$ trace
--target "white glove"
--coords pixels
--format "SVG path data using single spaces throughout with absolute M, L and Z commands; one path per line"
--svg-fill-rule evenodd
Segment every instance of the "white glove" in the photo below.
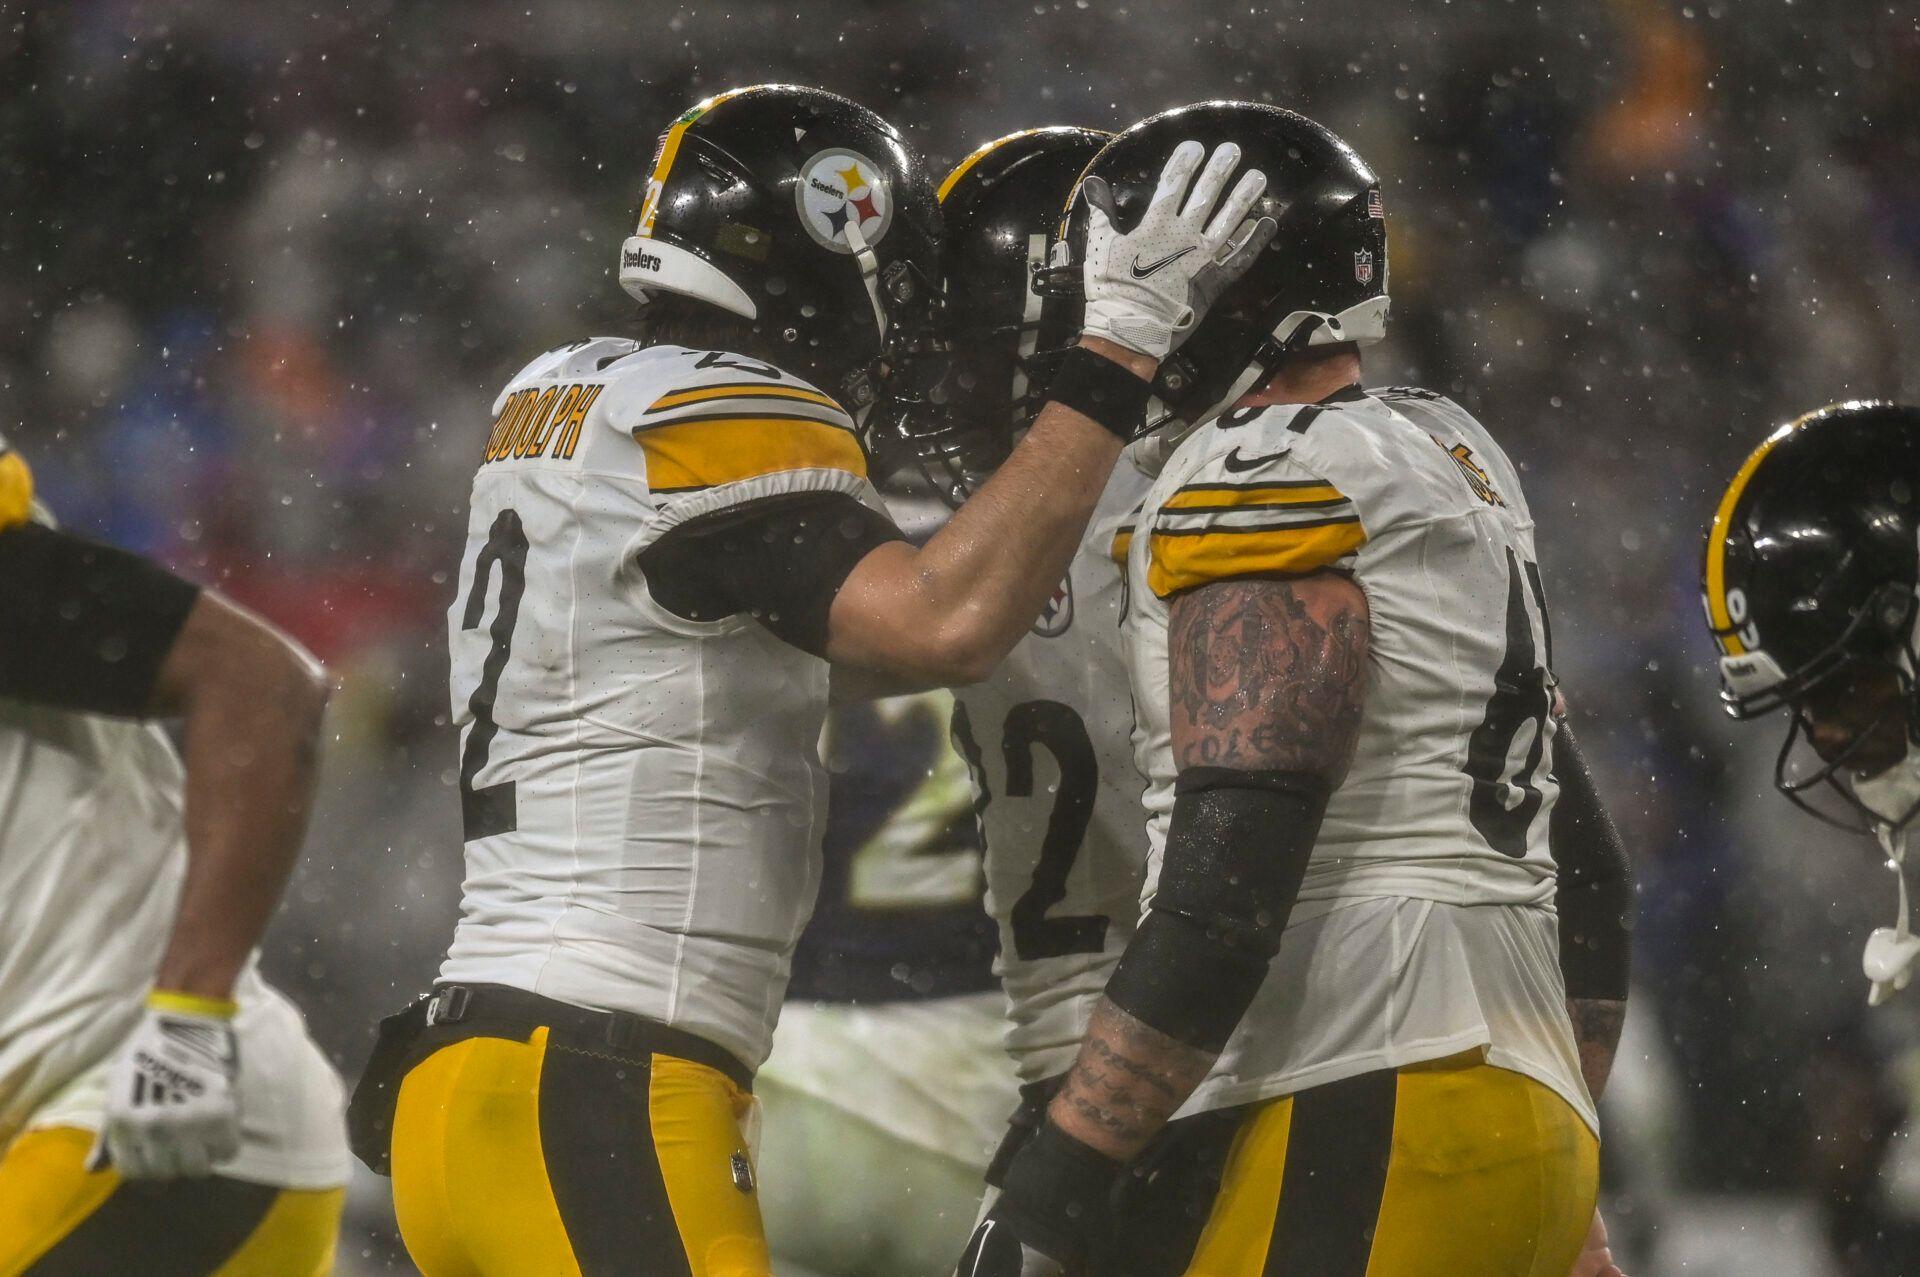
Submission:
M 230 1003 L 155 991 L 142 1019 L 109 1071 L 104 1127 L 90 1163 L 97 1170 L 109 1162 L 130 1180 L 210 1175 L 215 1165 L 236 1155 L 240 1148 L 240 1121 L 234 1086 L 238 1063 Z
M 1227 178 L 1239 161 L 1240 149 L 1230 142 L 1219 145 L 1186 194 L 1205 151 L 1199 142 L 1187 141 L 1175 148 L 1162 173 L 1157 190 L 1135 230 L 1122 234 L 1115 225 L 1116 207 L 1107 181 L 1090 175 L 1080 187 L 1089 209 L 1083 277 L 1086 303 L 1083 335 L 1102 338 L 1154 359 L 1163 359 L 1189 335 L 1219 294 L 1246 271 L 1273 236 L 1277 224 L 1270 217 L 1242 226 L 1267 184 L 1263 172 L 1248 170 L 1223 202 L 1220 197 Z

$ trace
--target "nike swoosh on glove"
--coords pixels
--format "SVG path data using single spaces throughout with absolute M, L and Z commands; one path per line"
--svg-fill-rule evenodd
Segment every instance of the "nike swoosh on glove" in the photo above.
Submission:
M 209 1175 L 215 1166 L 239 1153 L 240 1119 L 234 1087 L 239 1059 L 232 1026 L 233 1004 L 155 990 L 141 1020 L 110 1069 L 104 1126 L 90 1165 L 97 1170 L 108 1160 L 127 1179 L 158 1179 Z
M 1124 234 L 1117 229 L 1115 200 L 1105 179 L 1088 176 L 1079 188 L 1089 207 L 1083 279 L 1086 303 L 1083 335 L 1103 338 L 1138 353 L 1162 360 L 1184 340 L 1227 286 L 1242 276 L 1273 237 L 1277 225 L 1271 217 L 1248 223 L 1248 215 L 1267 186 L 1265 175 L 1250 169 L 1222 200 L 1226 180 L 1240 160 L 1240 149 L 1230 142 L 1218 146 L 1201 170 L 1204 147 L 1189 140 L 1178 145 L 1164 167 L 1158 187 L 1138 225 Z

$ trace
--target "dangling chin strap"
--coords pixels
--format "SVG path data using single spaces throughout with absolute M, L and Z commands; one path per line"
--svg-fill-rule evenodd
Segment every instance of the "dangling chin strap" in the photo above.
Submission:
M 1876 828 L 1875 835 L 1898 878 L 1898 911 L 1896 926 L 1876 928 L 1871 934 L 1864 950 L 1862 962 L 1864 972 L 1872 983 L 1869 995 L 1869 1006 L 1878 1006 L 1896 993 L 1906 988 L 1920 962 L 1920 937 L 1911 932 L 1907 859 L 1908 839 L 1906 829 L 1881 824 Z
M 882 301 L 878 281 L 879 270 L 876 256 L 866 241 L 855 218 L 848 218 L 844 232 L 860 269 L 863 283 L 869 296 L 876 321 L 878 336 L 883 346 L 889 330 L 888 316 Z

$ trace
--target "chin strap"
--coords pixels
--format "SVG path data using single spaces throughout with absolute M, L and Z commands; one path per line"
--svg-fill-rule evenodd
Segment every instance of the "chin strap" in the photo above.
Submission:
M 1862 962 L 1864 972 L 1871 982 L 1869 1006 L 1877 1006 L 1908 986 L 1916 968 L 1920 968 L 1920 937 L 1911 932 L 1907 861 L 1908 840 L 1904 829 L 1883 825 L 1876 828 L 1875 835 L 1888 858 L 1888 864 L 1896 873 L 1898 888 L 1898 915 L 1895 927 L 1875 928 L 1865 947 Z
M 874 312 L 879 338 L 883 346 L 889 330 L 888 316 L 881 298 L 877 258 L 861 232 L 857 218 L 849 218 L 843 231 L 852 249 Z

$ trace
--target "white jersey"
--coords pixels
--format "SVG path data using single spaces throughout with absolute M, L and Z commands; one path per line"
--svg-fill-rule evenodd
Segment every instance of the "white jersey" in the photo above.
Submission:
M 187 857 L 182 822 L 184 771 L 163 731 L 152 725 L 0 701 L 0 1149 L 23 1129 L 52 1126 L 100 1127 L 109 1064 L 136 1025 L 171 928 Z M 299 1013 L 261 980 L 250 959 L 235 988 L 242 1150 L 215 1170 L 232 1178 L 296 1188 L 325 1188 L 344 1184 L 349 1177 L 341 1081 L 309 1038 Z
M 704 1037 L 756 1068 L 766 1056 L 794 948 L 817 891 L 824 776 L 816 750 L 828 698 L 828 667 L 743 614 L 708 623 L 683 620 L 655 602 L 637 556 L 675 526 L 762 498 L 805 492 L 844 493 L 879 509 L 852 421 L 827 395 L 754 359 L 603 337 L 579 342 L 537 358 L 505 388 L 472 490 L 469 536 L 449 621 L 452 703 L 462 745 L 460 770 L 467 870 L 461 917 L 440 980 L 509 985 L 584 1007 L 632 1012 Z
M 1024 1083 L 1059 1076 L 1072 1064 L 1089 1017 L 1136 925 L 1146 846 L 1140 818 L 1140 779 L 1131 755 L 1133 709 L 1121 628 L 1126 584 L 1112 548 L 1127 539 L 1152 477 L 1134 464 L 1132 451 L 1117 464 L 1061 586 L 1040 620 L 987 681 L 955 691 L 954 742 L 969 763 L 986 852 L 987 905 L 1001 933 L 997 965 L 1009 1006 L 1006 1045 Z
M 1547 614 L 1533 547 L 1533 524 L 1515 469 L 1482 426 L 1456 404 L 1424 391 L 1348 391 L 1320 403 L 1239 410 L 1195 432 L 1180 445 L 1148 495 L 1128 560 L 1133 603 L 1126 629 L 1138 712 L 1137 757 L 1148 782 L 1149 903 L 1172 809 L 1176 768 L 1169 735 L 1168 599 L 1179 591 L 1250 573 L 1348 571 L 1367 597 L 1370 631 L 1368 683 L 1354 761 L 1330 800 L 1280 954 L 1258 999 L 1189 1107 L 1202 1111 L 1484 1045 L 1492 1061 L 1539 1078 L 1593 1120 L 1564 1009 L 1552 908 L 1556 879 L 1546 835 L 1557 788 L 1550 769 L 1552 679 Z

